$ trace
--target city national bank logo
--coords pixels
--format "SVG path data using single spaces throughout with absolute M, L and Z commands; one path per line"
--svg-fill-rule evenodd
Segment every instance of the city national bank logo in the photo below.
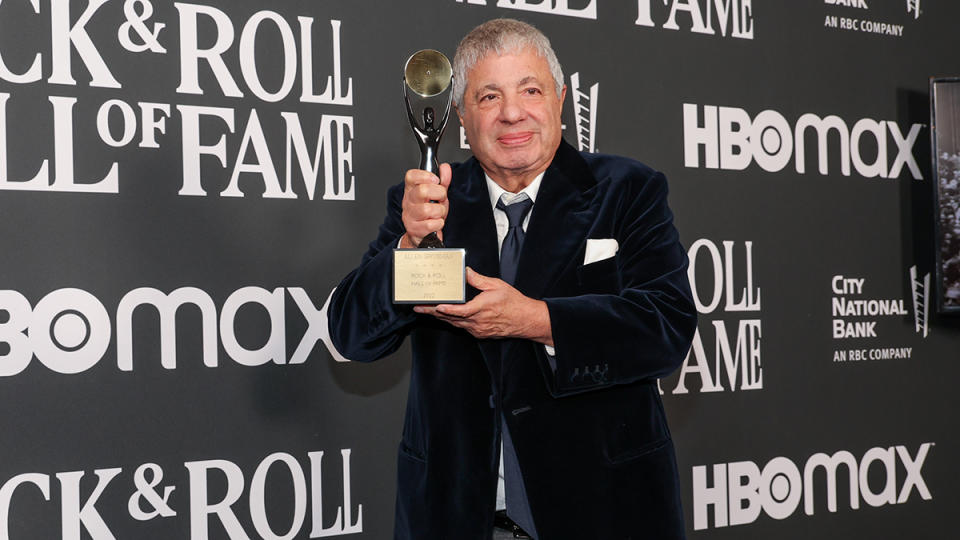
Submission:
M 852 344 L 856 347 L 833 350 L 833 362 L 856 362 L 874 360 L 888 360 L 911 359 L 913 348 L 902 343 L 895 346 L 877 340 L 892 329 L 888 323 L 882 333 L 877 327 L 890 318 L 901 321 L 910 314 L 906 306 L 912 307 L 912 321 L 915 333 L 926 339 L 929 333 L 928 321 L 930 290 L 930 273 L 919 276 L 917 266 L 909 268 L 910 301 L 899 298 L 878 298 L 869 293 L 866 278 L 837 275 L 831 278 L 831 290 L 834 295 L 831 300 L 832 334 L 835 344 Z
M 872 9 L 865 0 L 824 0 L 824 4 L 829 11 L 825 16 L 823 27 L 854 32 L 860 34 L 871 34 L 899 38 L 904 35 L 906 24 L 911 20 L 901 21 L 895 20 L 896 17 L 903 17 L 894 14 L 889 11 L 892 5 L 881 3 L 875 7 L 884 13 L 861 17 L 847 8 L 855 8 L 862 13 Z M 920 0 L 906 0 L 906 15 L 914 20 L 918 19 L 921 13 Z
M 588 152 L 597 152 L 596 144 L 597 114 L 599 83 L 595 83 L 586 90 L 581 89 L 580 76 L 578 72 L 571 75 L 572 104 L 574 112 L 578 150 Z
M 904 316 L 908 314 L 903 299 L 875 298 L 863 298 L 865 278 L 850 278 L 839 275 L 832 277 L 831 285 L 834 295 L 832 299 L 832 326 L 834 339 L 867 338 L 877 338 L 876 326 L 879 317 L 892 316 Z
M 277 288 L 271 291 L 260 287 L 243 287 L 229 295 L 219 310 L 208 293 L 195 287 L 183 287 L 166 294 L 156 289 L 145 287 L 133 290 L 122 297 L 115 311 L 115 325 L 103 302 L 83 289 L 67 288 L 52 291 L 32 306 L 25 296 L 14 290 L 0 290 L 0 314 L 6 313 L 6 320 L 0 319 L 0 344 L 6 344 L 7 354 L 0 354 L 0 377 L 18 375 L 26 369 L 34 357 L 50 370 L 62 374 L 77 374 L 93 368 L 107 353 L 115 327 L 117 368 L 122 371 L 134 371 L 134 315 L 139 310 L 151 310 L 159 315 L 159 335 L 160 363 L 164 369 L 177 369 L 177 312 L 187 306 L 200 314 L 201 356 L 203 365 L 212 368 L 220 366 L 218 342 L 229 358 L 238 364 L 253 367 L 267 364 L 292 365 L 305 363 L 317 342 L 322 342 L 335 358 L 340 358 L 331 343 L 327 326 L 326 306 L 318 309 L 303 288 Z M 253 349 L 240 343 L 236 330 L 236 320 L 239 311 L 249 306 L 261 311 L 270 330 L 265 342 Z M 291 297 L 308 325 L 295 350 L 288 358 L 286 316 L 294 311 L 288 309 L 287 297 Z
M 752 460 L 713 465 L 711 480 L 706 466 L 693 466 L 694 530 L 710 529 L 709 509 L 713 509 L 713 527 L 718 528 L 753 523 L 764 513 L 773 519 L 782 520 L 794 514 L 802 502 L 804 513 L 810 516 L 823 507 L 822 498 L 818 504 L 817 497 L 826 495 L 826 509 L 837 513 L 843 487 L 848 490 L 849 509 L 856 510 L 860 508 L 861 499 L 873 508 L 906 503 L 915 491 L 922 500 L 932 500 L 932 495 L 924 480 L 922 468 L 930 450 L 936 444 L 923 442 L 913 455 L 906 446 L 875 447 L 864 453 L 858 461 L 850 451 L 841 450 L 832 455 L 817 453 L 808 458 L 802 468 L 786 457 L 774 457 L 762 469 Z M 837 479 L 842 467 L 846 477 Z M 898 477 L 898 470 L 905 470 L 902 480 Z M 879 473 L 885 481 L 877 483 Z
M 743 170 L 754 163 L 767 172 L 782 172 L 792 161 L 797 174 L 807 173 L 808 144 L 814 144 L 818 172 L 822 175 L 830 174 L 830 163 L 839 161 L 842 176 L 850 176 L 853 169 L 864 178 L 898 178 L 905 166 L 915 180 L 922 180 L 922 173 L 912 152 L 924 125 L 914 123 L 905 135 L 896 122 L 866 118 L 859 120 L 850 128 L 846 121 L 835 115 L 822 117 L 811 113 L 802 114 L 793 125 L 778 111 L 764 110 L 753 118 L 742 108 L 684 103 L 683 107 L 684 163 L 686 167 L 731 170 Z M 871 147 L 867 151 L 862 148 L 867 144 Z
M 722 241 L 722 248 L 709 239 L 699 239 L 690 246 L 688 276 L 695 305 L 700 315 L 698 327 L 693 338 L 691 347 L 677 373 L 658 382 L 662 395 L 664 386 L 670 390 L 670 394 L 686 394 L 692 391 L 702 393 L 741 390 L 763 389 L 763 374 L 761 360 L 761 289 L 754 284 L 753 242 Z

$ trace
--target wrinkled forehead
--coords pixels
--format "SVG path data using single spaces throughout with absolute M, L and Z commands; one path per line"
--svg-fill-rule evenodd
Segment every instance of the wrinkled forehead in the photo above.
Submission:
M 502 80 L 510 75 L 513 83 L 518 83 L 535 79 L 544 84 L 551 78 L 550 66 L 547 60 L 532 47 L 528 46 L 524 47 L 519 46 L 510 49 L 498 50 L 491 50 L 478 59 L 466 72 L 466 88 L 474 88 L 480 85 L 488 85 L 491 79 L 498 79 Z M 510 60 L 509 65 L 500 62 L 496 69 L 491 69 L 491 63 L 497 63 L 501 60 Z M 510 68 L 510 73 L 506 73 L 506 67 Z

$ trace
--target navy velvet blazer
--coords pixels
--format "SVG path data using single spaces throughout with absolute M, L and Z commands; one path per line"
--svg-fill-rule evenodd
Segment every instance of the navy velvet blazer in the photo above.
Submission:
M 337 350 L 350 360 L 373 361 L 394 352 L 409 335 L 413 345 L 412 372 L 399 456 L 395 538 L 490 539 L 497 477 L 501 413 L 511 431 L 539 539 L 671 539 L 684 537 L 676 459 L 655 380 L 681 365 L 697 323 L 687 277 L 687 257 L 672 223 L 664 175 L 627 158 L 579 153 L 563 141 L 544 178 L 529 220 L 515 286 L 526 295 L 547 301 L 556 349 L 556 369 L 549 365 L 543 345 L 520 339 L 477 340 L 466 332 L 391 302 L 392 249 L 405 231 L 401 221 L 402 183 L 389 190 L 386 218 L 359 267 L 343 280 L 329 302 L 330 335 Z M 496 229 L 483 172 L 475 158 L 454 166 L 444 236 L 445 245 L 467 248 L 467 265 L 488 276 L 499 276 Z M 620 250 L 611 258 L 583 265 L 587 238 L 617 240 Z

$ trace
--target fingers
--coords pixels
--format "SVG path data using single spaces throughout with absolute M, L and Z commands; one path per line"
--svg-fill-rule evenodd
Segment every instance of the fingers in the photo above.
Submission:
M 443 320 L 460 319 L 468 318 L 476 314 L 480 309 L 479 303 L 474 299 L 467 303 L 463 304 L 418 305 L 413 308 L 416 313 L 432 315 Z
M 468 318 L 446 317 L 435 313 L 435 317 L 439 320 L 444 322 L 454 327 L 465 330 L 475 337 L 483 337 L 477 333 L 477 324 L 473 320 Z
M 485 337 L 477 332 L 478 322 L 472 318 L 454 315 L 440 311 L 440 309 L 446 309 L 452 307 L 460 307 L 462 306 L 441 305 L 436 306 L 415 306 L 414 311 L 418 313 L 430 315 L 439 320 L 458 328 L 464 329 L 476 337 Z
M 409 217 L 415 221 L 440 220 L 440 227 L 431 230 L 437 230 L 442 227 L 443 221 L 446 217 L 447 213 L 447 206 L 437 203 L 425 203 L 421 204 L 410 204 L 403 208 L 404 212 L 410 214 Z
M 412 200 L 419 202 L 445 202 L 447 198 L 447 188 L 438 184 L 418 184 L 408 187 Z
M 436 306 L 436 312 L 444 316 L 460 318 L 468 318 L 477 314 L 481 308 L 481 302 L 475 298 L 472 300 L 464 304 L 443 304 Z
M 468 317 L 453 316 L 449 314 L 443 313 L 438 310 L 441 306 L 415 306 L 414 311 L 418 313 L 429 315 L 452 326 L 466 330 L 472 334 L 477 324 L 474 320 Z
M 441 195 L 445 198 L 446 189 L 449 185 L 450 167 L 441 168 L 441 175 L 446 171 L 446 182 L 442 182 L 440 178 L 436 175 L 427 171 L 418 169 L 411 169 L 406 172 L 404 179 L 405 185 L 405 189 L 409 190 L 417 186 L 421 189 L 426 190 L 424 194 L 437 194 Z
M 424 170 L 412 169 L 407 172 L 404 179 L 405 185 L 404 195 L 402 203 L 402 220 L 408 236 L 413 244 L 418 245 L 426 235 L 432 232 L 440 232 L 443 227 L 449 208 L 449 203 L 447 199 L 447 186 L 450 180 L 451 171 L 449 165 L 441 168 L 441 173 L 446 179 L 446 186 L 441 182 L 441 178 Z
M 407 171 L 404 179 L 405 185 L 405 189 L 404 198 L 416 203 L 426 203 L 431 201 L 442 202 L 446 201 L 447 195 L 446 191 L 449 184 L 449 177 L 444 185 L 438 176 L 423 170 L 412 169 Z M 449 175 L 449 166 L 447 166 L 446 170 Z
M 417 169 L 411 169 L 406 172 L 404 179 L 405 183 L 408 187 L 412 185 L 425 184 L 441 184 L 440 180 L 438 176 L 425 170 Z

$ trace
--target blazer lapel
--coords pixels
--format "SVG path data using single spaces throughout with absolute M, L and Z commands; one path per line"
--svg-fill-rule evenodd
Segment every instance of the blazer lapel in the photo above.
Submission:
M 484 276 L 499 277 L 499 259 L 496 226 L 483 171 L 476 159 L 472 158 L 462 165 L 464 172 L 455 175 L 448 190 L 449 212 L 445 223 L 443 239 L 446 246 L 466 249 L 466 264 Z M 484 359 L 492 381 L 500 381 L 500 366 L 501 350 L 499 340 L 477 340 L 477 344 Z M 472 297 L 468 287 L 468 299 Z
M 542 181 L 527 229 L 519 261 L 516 287 L 526 295 L 536 299 L 542 296 L 562 270 L 575 261 L 574 257 L 584 242 L 590 225 L 594 220 L 597 210 L 584 194 L 597 182 L 586 163 L 577 151 L 563 140 Z
M 492 276 L 499 276 L 499 257 L 497 245 L 496 226 L 482 169 L 477 161 L 472 158 L 463 165 L 464 173 L 453 178 L 448 193 L 450 207 L 444 230 L 444 242 L 447 247 L 465 248 L 467 265 L 483 275 Z

